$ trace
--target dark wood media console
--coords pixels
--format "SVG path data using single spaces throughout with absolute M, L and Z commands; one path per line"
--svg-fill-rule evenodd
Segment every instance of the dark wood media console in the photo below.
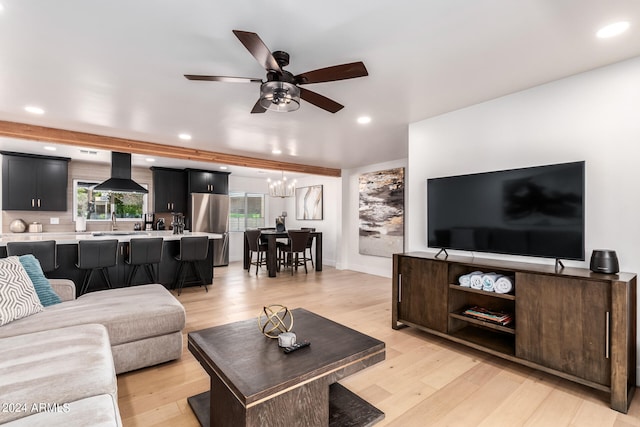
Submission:
M 411 326 L 502 358 L 558 376 L 609 393 L 611 408 L 626 414 L 635 389 L 636 375 L 636 275 L 629 273 L 610 275 L 594 273 L 587 269 L 567 268 L 556 271 L 555 266 L 456 256 L 435 259 L 435 254 L 417 252 L 393 255 L 392 328 L 398 329 L 404 326 Z M 474 271 L 492 272 L 514 277 L 514 293 L 501 294 L 459 286 L 458 277 Z M 462 312 L 471 305 L 514 314 L 514 323 L 504 326 L 464 316 Z

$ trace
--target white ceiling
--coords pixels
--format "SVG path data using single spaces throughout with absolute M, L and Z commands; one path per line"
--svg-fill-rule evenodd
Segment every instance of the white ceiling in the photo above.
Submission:
M 598 67 L 640 55 L 640 0 L 341 0 L 310 1 L 278 0 L 267 1 L 245 0 L 127 0 L 91 1 L 83 0 L 0 0 L 0 120 L 5 120 L 283 161 L 336 168 L 351 168 L 407 157 L 407 124 Z M 232 33 L 233 29 L 257 32 L 271 50 L 286 50 L 292 57 L 287 69 L 294 74 L 343 63 L 363 60 L 369 72 L 369 77 L 306 86 L 346 106 L 333 115 L 303 101 L 298 112 L 249 114 L 260 93 L 258 84 L 187 81 L 182 74 L 201 74 L 264 78 L 266 73 Z M 602 25 L 621 20 L 631 21 L 631 29 L 618 38 L 602 40 L 594 36 Z M 47 112 L 36 117 L 24 111 L 24 105 L 38 105 Z M 370 115 L 373 121 L 365 126 L 355 123 L 359 115 Z M 191 142 L 180 141 L 176 136 L 183 131 L 193 135 Z M 25 151 L 42 149 L 19 141 Z M 1 140 L 4 150 L 16 142 Z M 275 148 L 282 150 L 281 156 L 270 153 Z

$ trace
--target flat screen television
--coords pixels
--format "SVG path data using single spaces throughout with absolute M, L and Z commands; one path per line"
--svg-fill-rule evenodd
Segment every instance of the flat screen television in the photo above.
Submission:
M 427 202 L 428 246 L 433 248 L 450 249 L 575 260 L 584 260 L 584 227 L 585 161 L 577 162 L 427 179 Z

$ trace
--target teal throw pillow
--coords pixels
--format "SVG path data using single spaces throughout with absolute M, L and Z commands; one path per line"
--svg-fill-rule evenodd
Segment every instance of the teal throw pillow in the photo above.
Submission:
M 33 284 L 42 305 L 46 307 L 56 304 L 61 303 L 59 296 L 54 292 L 47 278 L 45 277 L 39 262 L 32 254 L 19 256 L 20 262 L 26 271 Z

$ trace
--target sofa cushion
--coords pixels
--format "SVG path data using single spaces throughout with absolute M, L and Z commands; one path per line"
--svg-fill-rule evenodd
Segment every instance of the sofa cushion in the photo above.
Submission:
M 54 291 L 50 283 L 43 273 L 41 266 L 37 258 L 31 254 L 19 256 L 20 263 L 22 264 L 32 282 L 42 306 L 50 306 L 61 302 L 60 298 Z
M 46 410 L 40 404 L 46 404 L 48 408 L 58 408 L 64 412 L 65 405 L 82 399 L 105 394 L 111 396 L 115 403 L 117 396 L 117 385 L 110 345 L 106 329 L 100 325 L 93 324 L 64 328 L 0 339 L 0 380 L 3 402 L 20 403 L 24 409 L 4 412 L 0 411 L 0 424 Z
M 11 322 L 31 315 L 42 311 L 43 307 L 40 301 L 32 283 L 27 273 L 20 262 L 17 256 L 0 259 L 0 326 L 5 325 Z
M 186 318 L 183 306 L 163 285 L 153 284 L 91 292 L 83 295 L 77 299 L 47 307 L 37 315 L 14 321 L 9 325 L 0 328 L 0 337 L 10 336 L 81 324 L 96 323 L 104 325 L 108 331 L 112 346 L 180 331 L 184 328 Z

